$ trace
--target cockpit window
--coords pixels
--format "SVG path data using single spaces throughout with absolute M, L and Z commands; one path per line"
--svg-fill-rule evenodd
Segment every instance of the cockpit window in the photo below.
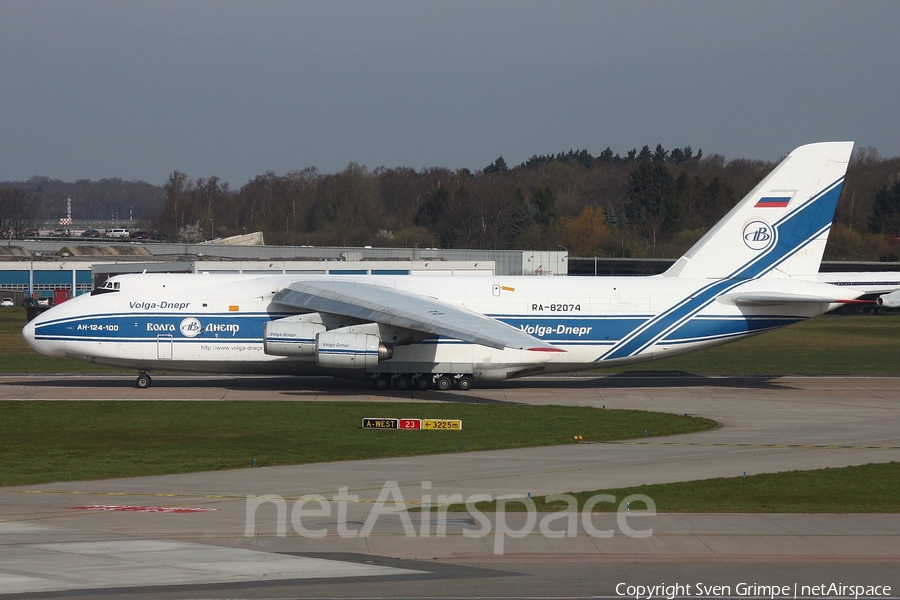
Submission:
M 99 287 L 95 289 L 91 292 L 91 295 L 96 295 L 113 292 L 116 292 L 120 290 L 120 282 L 117 281 L 107 280 Z

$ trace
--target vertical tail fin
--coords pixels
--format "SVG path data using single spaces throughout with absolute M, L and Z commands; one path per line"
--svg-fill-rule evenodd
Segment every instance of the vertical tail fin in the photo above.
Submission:
M 730 211 L 666 272 L 666 276 L 689 278 L 725 278 L 752 279 L 762 277 L 815 277 L 818 271 L 853 146 L 853 142 L 828 142 L 805 145 L 795 149 L 759 184 Z

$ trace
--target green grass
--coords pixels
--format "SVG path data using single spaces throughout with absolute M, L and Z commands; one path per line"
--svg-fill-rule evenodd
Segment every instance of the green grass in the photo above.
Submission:
M 575 433 L 594 441 L 640 437 L 646 429 L 653 435 L 668 435 L 712 427 L 711 421 L 660 414 L 548 406 L 295 403 L 0 402 L 0 486 L 248 467 L 254 458 L 260 466 L 452 452 L 572 443 Z M 833 374 L 896 375 L 900 315 L 874 316 L 826 316 L 735 343 L 684 356 L 598 372 L 681 371 L 703 374 Z M 635 492 L 651 496 L 660 512 L 859 512 L 900 513 L 900 463 L 884 464 L 635 487 L 574 494 L 580 502 L 597 493 L 610 493 L 619 500 Z M 110 372 L 114 370 L 67 359 L 48 358 L 36 354 L 20 337 L 25 316 L 22 308 L 0 309 L 0 373 Z M 362 431 L 358 425 L 364 416 L 463 418 L 463 432 Z M 596 510 L 615 510 L 616 505 L 600 502 Z M 554 510 L 539 498 L 534 498 L 541 510 Z
M 41 355 L 34 351 L 26 342 L 22 336 L 22 329 L 26 323 L 26 310 L 21 307 L 5 307 L 0 309 L 0 373 L 12 374 L 39 373 L 111 373 L 120 371 L 110 368 L 96 365 L 67 358 L 52 358 Z
M 643 494 L 652 499 L 658 512 L 706 513 L 900 513 L 900 463 L 873 464 L 851 467 L 755 475 L 746 477 L 723 478 L 695 481 L 573 493 L 581 509 L 588 498 L 601 493 L 615 495 L 616 503 L 599 502 L 593 510 L 597 512 L 616 512 L 619 503 L 630 494 Z M 547 503 L 544 497 L 533 497 L 539 511 L 551 512 L 567 508 L 565 503 Z M 517 502 L 506 504 L 506 511 L 525 511 L 525 506 Z M 496 509 L 495 503 L 480 503 L 475 505 L 481 511 L 490 512 Z M 465 505 L 451 505 L 450 511 L 466 511 Z M 646 509 L 643 502 L 635 502 L 632 506 L 636 509 Z
M 638 371 L 678 371 L 703 374 L 740 375 L 842 374 L 871 375 L 896 375 L 897 351 L 896 340 L 900 338 L 900 314 L 871 316 L 825 316 L 733 343 L 691 354 L 624 367 L 601 369 L 597 373 L 612 373 Z M 25 322 L 25 310 L 17 307 L 0 309 L 0 373 L 60 373 L 113 372 L 117 370 L 69 359 L 45 357 L 34 352 L 20 335 Z
M 652 435 L 669 435 L 713 428 L 713 420 L 650 412 L 609 410 L 582 407 L 470 404 L 357 403 L 306 402 L 12 402 L 0 402 L 0 486 L 133 476 L 139 476 L 249 467 L 254 459 L 261 466 L 511 448 L 573 443 L 576 433 L 588 440 L 618 440 L 643 436 L 645 429 Z M 361 430 L 363 417 L 462 418 L 464 430 L 452 432 L 380 430 Z

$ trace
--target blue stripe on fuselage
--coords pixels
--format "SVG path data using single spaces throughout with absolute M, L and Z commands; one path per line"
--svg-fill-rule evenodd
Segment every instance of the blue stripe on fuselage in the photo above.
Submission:
M 193 337 L 184 336 L 179 327 L 180 321 L 188 317 L 168 315 L 121 315 L 109 314 L 63 319 L 41 325 L 35 338 L 46 340 L 103 342 L 155 343 L 161 335 L 180 343 L 217 341 L 262 342 L 262 324 L 271 318 L 264 313 L 241 315 L 231 314 L 195 316 L 201 323 L 201 332 Z M 539 339 L 558 345 L 609 346 L 615 344 L 641 327 L 650 317 L 646 315 L 617 316 L 601 315 L 581 315 L 576 318 L 563 319 L 541 316 L 514 317 L 510 315 L 499 320 L 530 333 Z M 686 321 L 664 338 L 665 343 L 687 343 L 746 334 L 802 321 L 803 317 L 719 315 L 694 317 Z M 466 343 L 442 337 L 421 343 Z M 212 330 L 225 328 L 231 325 L 238 325 L 233 332 Z M 540 328 L 532 333 L 528 327 Z M 303 342 L 314 343 L 313 338 Z
M 223 340 L 262 341 L 264 323 L 273 318 L 265 313 L 242 314 L 232 313 L 182 315 L 169 313 L 157 314 L 112 314 L 90 315 L 73 318 L 59 319 L 38 324 L 35 329 L 35 339 L 101 341 L 155 341 L 159 335 L 171 335 L 177 341 L 208 341 L 214 339 Z M 194 336 L 184 335 L 180 326 L 189 319 L 196 319 L 199 323 L 199 332 Z
M 723 317 L 696 317 L 689 320 L 664 338 L 663 342 L 674 343 L 680 343 L 705 340 L 720 337 L 747 334 L 788 325 L 804 320 L 803 317 L 758 316 L 733 318 Z

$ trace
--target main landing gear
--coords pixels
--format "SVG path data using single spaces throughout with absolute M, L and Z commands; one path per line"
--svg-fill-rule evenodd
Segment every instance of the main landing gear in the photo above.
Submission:
M 135 382 L 136 386 L 140 389 L 145 389 L 150 387 L 152 383 L 152 379 L 146 372 L 142 370 L 139 374 Z
M 399 390 L 405 390 L 413 388 L 421 390 L 435 389 L 445 391 L 455 388 L 464 391 L 470 390 L 474 380 L 470 374 L 433 374 L 429 373 L 417 374 L 398 374 L 393 376 L 386 373 L 373 374 L 374 387 L 378 390 L 386 390 L 392 386 Z

